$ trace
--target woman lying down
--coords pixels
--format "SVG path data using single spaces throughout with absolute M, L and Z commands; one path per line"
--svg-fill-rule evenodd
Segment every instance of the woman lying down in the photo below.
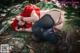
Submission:
M 40 8 L 36 6 L 31 4 L 32 5 L 29 5 L 25 6 L 25 7 L 22 13 L 21 13 L 17 16 L 15 17 L 17 18 L 11 19 L 13 20 L 9 23 L 11 23 L 11 27 L 16 31 L 26 31 L 31 32 L 34 34 L 33 37 L 36 37 L 34 38 L 40 41 L 46 41 L 44 40 L 49 41 L 55 43 L 56 43 L 58 38 L 55 36 L 57 36 L 56 33 L 57 31 L 62 29 L 64 22 L 64 12 L 63 11 L 59 9 L 54 9 L 56 8 L 49 10 L 40 10 Z M 55 41 L 52 40 L 56 39 L 55 40 Z

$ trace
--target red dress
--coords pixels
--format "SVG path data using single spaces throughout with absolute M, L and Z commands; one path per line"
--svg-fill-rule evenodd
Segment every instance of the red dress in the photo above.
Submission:
M 21 20 L 22 19 L 25 17 L 25 18 L 29 18 L 30 17 L 33 10 L 35 10 L 36 13 L 39 17 L 40 15 L 40 8 L 34 5 L 27 5 L 26 7 L 25 5 L 23 12 L 19 14 L 21 15 L 19 16 L 22 16 Z M 16 32 L 16 27 L 18 27 L 18 22 L 19 22 L 16 18 L 11 25 L 11 26 Z M 27 23 L 23 26 L 21 27 L 28 29 L 28 28 L 32 28 L 32 23 L 30 22 L 25 22 Z

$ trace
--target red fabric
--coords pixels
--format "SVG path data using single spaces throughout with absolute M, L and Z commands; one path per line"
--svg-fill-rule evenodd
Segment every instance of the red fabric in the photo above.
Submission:
M 17 26 L 18 22 L 19 21 L 15 19 L 11 25 L 11 26 L 14 31 Z
M 12 29 L 16 31 L 16 27 L 18 26 L 18 20 L 15 19 L 11 25 Z M 24 27 L 23 25 L 22 28 L 28 28 L 32 27 L 32 23 L 26 23 Z
M 26 28 L 31 28 L 32 27 L 32 23 L 26 23 Z
M 25 6 L 25 7 L 23 11 L 20 15 L 24 17 L 30 17 L 33 10 L 35 10 L 37 15 L 40 16 L 40 8 L 34 5 L 29 5 Z
M 24 17 L 29 18 L 30 17 L 33 10 L 35 10 L 37 15 L 40 16 L 40 8 L 34 5 L 27 5 L 26 7 L 25 5 L 23 12 L 19 15 L 23 17 L 20 19 L 23 19 Z M 17 28 L 18 24 L 19 21 L 15 19 L 11 25 L 11 26 L 16 32 L 16 26 Z M 26 22 L 25 26 L 23 26 L 24 29 L 26 25 L 26 28 L 31 28 L 32 27 L 32 23 L 30 22 Z
M 26 6 L 21 14 L 21 16 L 26 17 L 30 17 L 32 10 L 33 10 L 31 6 L 27 5 L 29 6 Z

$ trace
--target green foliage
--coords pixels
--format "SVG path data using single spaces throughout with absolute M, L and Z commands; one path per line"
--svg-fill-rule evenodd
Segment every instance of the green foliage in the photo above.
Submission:
M 50 2 L 46 3 L 44 2 L 40 2 L 36 4 L 39 8 L 40 6 L 40 9 L 47 9 L 58 8 L 55 3 Z
M 77 8 L 71 7 L 73 6 L 67 6 L 69 7 L 65 8 L 66 14 L 65 13 L 66 17 L 65 18 L 67 19 L 67 23 L 73 25 L 73 26 L 77 26 L 80 27 L 80 14 L 79 16 L 80 12 L 80 6 L 77 6 Z

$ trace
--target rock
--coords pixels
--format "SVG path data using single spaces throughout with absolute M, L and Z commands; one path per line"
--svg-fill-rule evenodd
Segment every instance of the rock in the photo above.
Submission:
M 5 33 L 1 35 L 0 38 L 0 45 L 3 44 L 8 44 L 11 48 L 13 50 L 10 50 L 14 53 L 15 51 L 17 53 L 22 51 L 24 46 L 25 46 L 25 41 L 21 38 L 17 38 L 13 37 L 7 33 Z
M 8 43 L 12 46 L 13 46 L 13 50 L 14 52 L 18 52 L 22 51 L 23 48 L 25 44 L 25 41 L 21 38 L 12 38 L 11 41 L 10 39 Z

